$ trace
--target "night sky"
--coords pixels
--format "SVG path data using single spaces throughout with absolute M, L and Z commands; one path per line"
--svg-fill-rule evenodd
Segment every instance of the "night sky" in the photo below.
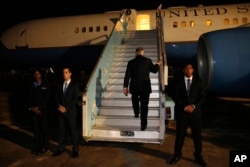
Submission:
M 0 20 L 0 33 L 7 28 L 20 22 L 35 19 L 42 18 L 59 16 L 76 15 L 96 13 L 102 13 L 106 11 L 116 10 L 120 10 L 128 8 L 133 8 L 137 10 L 148 9 L 156 9 L 162 3 L 162 8 L 166 8 L 172 6 L 197 6 L 198 4 L 211 5 L 221 4 L 225 4 L 224 0 L 171 0 L 105 0 L 100 2 L 100 0 L 90 0 L 74 1 L 70 0 L 58 1 L 54 0 L 46 1 L 37 0 L 29 1 L 13 1 L 1 0 L 0 5 L 0 13 L 1 11 Z M 232 3 L 249 2 L 250 0 L 227 0 L 226 3 Z

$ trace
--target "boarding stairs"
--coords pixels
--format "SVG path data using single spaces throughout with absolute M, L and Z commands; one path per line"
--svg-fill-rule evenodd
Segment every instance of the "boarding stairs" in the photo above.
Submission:
M 159 73 L 154 74 L 152 73 L 150 74 L 152 85 L 152 93 L 150 97 L 149 104 L 148 123 L 148 127 L 145 132 L 140 130 L 140 118 L 135 118 L 134 116 L 131 99 L 131 95 L 124 96 L 123 91 L 123 82 L 126 68 L 128 61 L 135 57 L 135 49 L 140 46 L 145 48 L 145 54 L 148 55 L 147 57 L 152 59 L 153 63 L 157 61 L 157 44 L 156 33 L 155 29 L 150 31 L 128 31 L 126 34 L 122 44 L 116 48 L 116 56 L 112 65 L 110 74 L 106 88 L 104 92 L 101 104 L 99 108 L 99 114 L 96 119 L 96 124 L 92 128 L 92 138 L 96 139 L 100 138 L 110 140 L 118 140 L 130 142 L 160 142 L 159 134 L 160 122 L 159 111 L 160 109 L 159 104 L 160 106 L 159 77 Z
M 83 136 L 86 141 L 105 141 L 126 142 L 149 143 L 157 143 L 161 144 L 165 138 L 165 110 L 164 105 L 165 99 L 162 94 L 162 90 L 160 82 L 160 72 L 156 73 L 150 73 L 152 93 L 150 94 L 148 116 L 148 123 L 146 131 L 141 131 L 141 122 L 140 118 L 135 118 L 132 106 L 131 95 L 125 96 L 123 93 L 123 84 L 126 68 L 128 61 L 135 57 L 135 51 L 137 47 L 143 47 L 145 51 L 145 56 L 151 59 L 155 63 L 157 62 L 159 53 L 157 30 L 124 30 L 123 34 L 119 31 L 115 32 L 121 28 L 117 28 L 113 30 L 112 35 L 104 49 L 103 53 L 99 60 L 94 72 L 91 77 L 86 89 L 87 89 L 83 97 Z M 123 29 L 126 26 L 122 25 Z

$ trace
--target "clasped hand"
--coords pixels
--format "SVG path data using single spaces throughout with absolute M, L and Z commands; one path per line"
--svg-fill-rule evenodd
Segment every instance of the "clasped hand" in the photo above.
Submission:
M 58 110 L 62 113 L 65 113 L 66 112 L 66 108 L 64 106 L 60 105 L 59 106 Z
M 187 113 L 191 113 L 195 110 L 194 109 L 193 105 L 187 105 L 186 107 L 185 105 L 184 111 L 189 112 Z
M 39 109 L 39 107 L 32 107 L 31 109 L 34 113 L 39 114 L 41 113 Z

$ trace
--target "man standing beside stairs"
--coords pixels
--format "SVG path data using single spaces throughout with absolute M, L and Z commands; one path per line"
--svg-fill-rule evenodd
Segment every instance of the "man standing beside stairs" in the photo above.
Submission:
M 133 95 L 131 96 L 132 100 L 132 104 L 135 116 L 135 118 L 139 118 L 139 112 L 141 116 L 141 130 L 144 131 L 147 127 L 148 106 L 150 93 L 152 92 L 151 86 L 150 75 L 149 77 L 150 72 L 156 73 L 158 72 L 161 61 L 159 61 L 155 64 L 153 64 L 151 59 L 144 57 L 144 50 L 141 46 L 136 49 L 136 57 L 128 62 L 126 72 L 125 74 L 123 87 L 124 95 L 127 96 L 129 92 Z

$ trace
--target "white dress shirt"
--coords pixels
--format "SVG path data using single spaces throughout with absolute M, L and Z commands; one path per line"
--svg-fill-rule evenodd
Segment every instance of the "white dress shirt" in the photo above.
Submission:
M 192 76 L 189 78 L 185 76 L 184 77 L 186 88 L 187 91 L 187 83 L 188 81 L 186 80 L 190 79 L 190 86 L 192 83 L 193 76 Z
M 69 81 L 65 81 L 63 85 L 63 91 L 64 93 L 67 89 L 71 81 L 72 80 L 67 80 Z M 67 83 L 67 86 L 65 88 L 65 84 Z

